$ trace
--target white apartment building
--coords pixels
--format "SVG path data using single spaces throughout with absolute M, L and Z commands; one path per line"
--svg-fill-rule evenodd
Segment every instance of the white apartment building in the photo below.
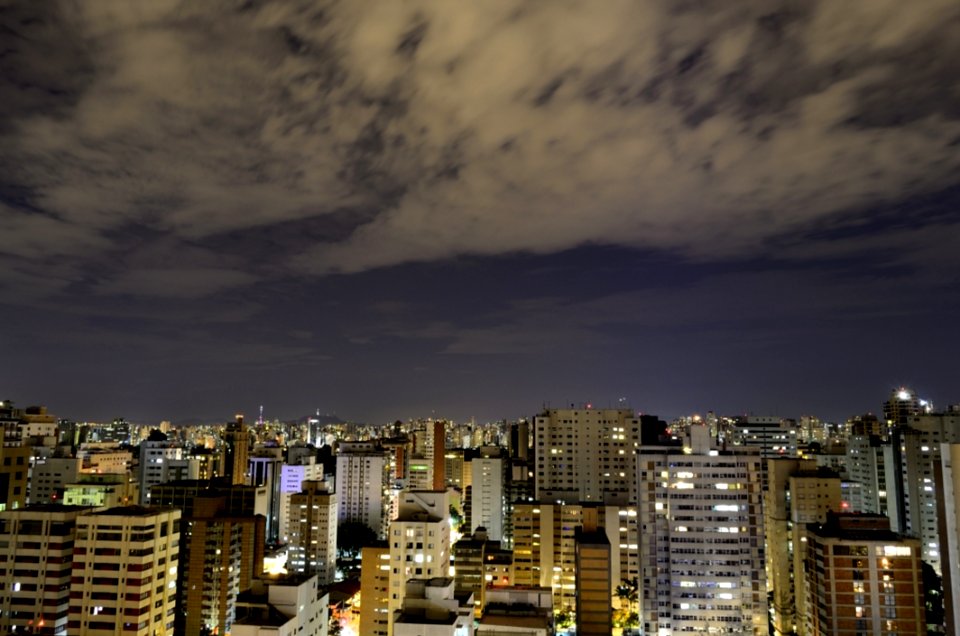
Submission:
M 546 502 L 584 503 L 593 502 L 624 505 L 636 501 L 636 451 L 640 445 L 640 421 L 630 409 L 594 409 L 587 407 L 579 409 L 549 409 L 535 418 L 535 499 Z
M 139 479 L 140 501 L 141 505 L 150 505 L 150 486 L 174 480 L 196 478 L 198 475 L 189 475 L 188 464 L 182 462 L 183 456 L 183 448 L 176 444 L 166 441 L 145 441 L 140 443 L 139 472 Z
M 946 610 L 946 633 L 957 633 L 960 628 L 960 506 L 957 505 L 960 500 L 960 443 L 941 444 L 941 463 L 938 484 L 941 490 L 941 495 L 938 504 L 942 510 L 944 534 L 941 538 L 941 548 L 943 556 L 943 574 L 944 606 Z
M 893 435 L 893 445 L 895 478 L 892 482 L 893 505 L 888 506 L 892 530 L 908 536 L 918 537 L 921 541 L 921 559 L 931 565 L 938 574 L 942 574 L 937 497 L 935 478 L 936 468 L 941 462 L 941 444 L 960 443 L 960 414 L 922 414 L 910 416 L 905 427 L 896 428 Z
M 263 594 L 257 594 L 263 599 L 259 602 L 238 604 L 237 612 L 238 616 L 231 629 L 230 636 L 327 636 L 329 624 L 327 616 L 329 609 L 329 593 L 320 591 L 316 575 L 289 575 L 279 578 L 258 580 L 257 585 L 267 584 Z
M 881 514 L 890 516 L 888 503 L 892 494 L 887 485 L 897 479 L 892 464 L 893 453 L 890 443 L 883 441 L 878 435 L 866 435 L 854 434 L 847 439 L 847 473 L 851 481 L 856 482 L 860 486 L 853 490 L 849 503 L 851 512 L 859 512 Z
M 505 460 L 500 457 L 476 457 L 471 462 L 471 514 L 470 533 L 475 532 L 478 527 L 486 527 L 488 539 L 499 542 L 503 537 L 505 507 L 504 492 Z
M 450 500 L 447 491 L 404 491 L 399 494 L 398 517 L 391 522 L 388 535 L 390 550 L 390 565 L 389 614 L 391 621 L 391 633 L 394 614 L 402 608 L 407 582 L 415 578 L 431 578 L 449 575 L 450 562 Z
M 641 622 L 645 634 L 665 636 L 687 632 L 705 632 L 716 631 L 745 634 L 768 634 L 768 619 L 764 559 L 764 533 L 761 496 L 760 457 L 755 451 L 730 452 L 711 449 L 709 430 L 704 426 L 693 426 L 688 430 L 689 438 L 684 448 L 644 448 L 638 456 L 638 481 L 641 485 L 638 507 L 641 570 L 640 580 Z
M 364 523 L 380 537 L 384 536 L 387 521 L 384 504 L 385 491 L 389 483 L 389 466 L 386 455 L 372 442 L 346 442 L 341 444 L 336 460 L 336 491 L 339 495 L 337 516 L 339 523 L 350 522 Z
M 173 508 L 151 508 L 129 506 L 111 509 L 78 517 L 71 586 L 68 632 L 96 636 L 172 636 L 176 604 L 176 586 L 179 549 L 181 511 Z
M 407 581 L 402 609 L 396 612 L 393 618 L 393 636 L 473 636 L 474 610 L 473 593 L 459 593 L 455 591 L 454 579 L 450 577 L 434 577 L 430 579 L 414 579 Z

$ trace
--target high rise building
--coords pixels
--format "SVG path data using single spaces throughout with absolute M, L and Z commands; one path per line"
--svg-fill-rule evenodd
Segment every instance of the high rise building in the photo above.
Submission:
M 504 487 L 507 465 L 507 459 L 502 455 L 500 447 L 480 447 L 479 456 L 471 460 L 471 481 L 469 502 L 470 512 L 470 531 L 474 532 L 480 527 L 485 528 L 487 536 L 492 540 L 499 542 L 503 537 L 503 521 L 505 513 L 505 494 Z
M 889 481 L 888 497 L 892 496 L 893 505 L 888 506 L 892 529 L 902 534 L 919 537 L 922 543 L 921 559 L 930 564 L 939 575 L 942 571 L 939 535 L 940 531 L 937 510 L 937 491 L 934 479 L 936 468 L 940 463 L 941 443 L 960 443 L 960 413 L 926 413 L 910 416 L 905 424 L 897 426 L 892 433 L 893 464 L 894 478 Z
M 4 633 L 67 634 L 71 579 L 77 517 L 90 511 L 90 507 L 36 504 L 24 508 L 0 512 L 0 588 L 0 629 Z
M 927 633 L 925 618 L 919 547 L 919 541 L 903 537 L 890 531 L 888 518 L 879 515 L 861 514 L 830 515 L 825 524 L 808 524 L 804 574 L 807 593 L 806 634 L 817 636 L 845 634 L 895 634 L 899 636 L 920 636 Z
M 792 420 L 784 420 L 778 417 L 760 416 L 744 416 L 734 420 L 730 436 L 732 444 L 736 446 L 757 448 L 762 461 L 761 468 L 761 482 L 763 489 L 767 489 L 766 459 L 793 458 L 798 456 L 797 433 L 796 423 Z
M 76 517 L 76 535 L 71 583 L 68 633 L 102 636 L 121 634 L 140 636 L 172 636 L 176 607 L 176 584 L 179 553 L 179 528 L 181 512 L 175 509 L 128 506 Z
M 431 636 L 473 636 L 473 596 L 468 592 L 459 592 L 455 590 L 454 579 L 440 576 L 427 579 L 411 579 L 405 583 L 405 592 L 401 608 L 393 613 L 393 636 L 421 636 L 427 634 Z
M 362 551 L 361 588 L 361 606 L 359 624 L 359 633 L 369 636 L 388 636 L 389 625 L 390 589 L 391 568 L 390 553 L 391 549 L 387 544 L 373 546 L 363 546 Z
M 883 440 L 878 434 L 854 432 L 847 440 L 847 470 L 850 480 L 859 484 L 859 488 L 855 489 L 849 502 L 851 511 L 890 515 L 889 506 L 891 490 L 887 485 L 897 479 L 893 463 L 894 454 L 890 443 Z
M 596 510 L 598 522 L 604 529 L 611 547 L 609 578 L 613 581 L 631 580 L 639 576 L 639 542 L 636 507 L 596 504 L 560 504 L 536 502 L 515 502 L 513 514 L 514 534 L 513 554 L 514 584 L 550 588 L 554 593 L 553 605 L 557 610 L 575 611 L 576 603 L 576 528 L 584 525 L 584 516 L 592 514 L 591 510 Z
M 425 450 L 425 454 L 430 466 L 431 490 L 442 490 L 446 488 L 445 467 L 444 463 L 446 447 L 446 421 L 433 421 L 428 423 Z
M 841 512 L 841 481 L 837 472 L 817 467 L 815 460 L 782 458 L 768 460 L 769 489 L 765 494 L 764 516 L 766 537 L 766 559 L 768 580 L 772 588 L 773 634 L 778 636 L 797 633 L 804 610 L 803 565 L 806 523 L 826 522 L 828 512 Z
M 257 447 L 248 460 L 248 474 L 251 485 L 265 488 L 267 494 L 266 527 L 267 541 L 272 544 L 279 542 L 280 536 L 280 514 L 282 502 L 282 479 L 281 475 L 283 462 L 281 449 L 270 447 Z
M 485 577 L 485 565 L 488 555 L 493 555 L 500 551 L 500 542 L 491 540 L 483 528 L 479 528 L 470 536 L 464 537 L 452 545 L 452 560 L 454 567 L 454 577 L 457 590 L 469 591 L 473 595 L 475 606 L 475 613 L 479 617 L 482 609 L 486 584 Z
M 450 448 L 446 450 L 444 458 L 444 472 L 446 480 L 446 487 L 451 487 L 460 490 L 461 492 L 465 491 L 465 487 L 469 485 L 469 478 L 465 474 L 469 469 L 470 458 L 468 456 L 468 449 L 460 448 Z
M 250 433 L 244 424 L 243 415 L 238 414 L 233 422 L 227 424 L 223 434 L 224 450 L 224 458 L 223 467 L 225 476 L 235 485 L 243 485 L 247 483 L 248 458 L 252 439 Z
M 524 586 L 492 588 L 487 592 L 487 600 L 475 636 L 504 636 L 522 634 L 526 636 L 552 636 L 555 632 L 554 627 L 553 596 L 550 589 Z
M 932 405 L 926 400 L 920 399 L 915 392 L 906 387 L 900 387 L 892 390 L 889 399 L 883 403 L 883 414 L 888 430 L 892 431 L 895 427 L 907 424 L 909 419 L 913 416 L 924 413 L 932 412 Z
M 290 534 L 290 500 L 293 495 L 301 492 L 305 481 L 323 480 L 323 465 L 315 463 L 315 456 L 302 459 L 301 463 L 281 465 L 280 496 L 280 535 L 283 543 L 288 543 Z
M 938 499 L 938 514 L 941 530 L 942 576 L 942 585 L 944 593 L 945 626 L 947 634 L 960 633 L 960 504 L 960 443 L 941 445 L 941 464 L 936 476 Z
M 189 471 L 188 464 L 181 461 L 183 457 L 183 449 L 179 444 L 164 440 L 145 440 L 140 443 L 139 474 L 139 486 L 142 505 L 150 505 L 150 486 L 168 481 L 191 478 Z
M 226 634 L 235 619 L 237 594 L 249 587 L 252 581 L 261 574 L 264 560 L 265 519 L 256 513 L 258 488 L 197 480 L 184 480 L 156 485 L 151 488 L 151 499 L 155 504 L 179 507 L 183 512 L 180 537 L 181 563 L 177 584 L 179 610 L 175 620 L 177 633 L 198 634 L 205 628 Z
M 284 576 L 258 579 L 253 588 L 245 592 L 238 604 L 238 618 L 232 625 L 231 636 L 278 636 L 282 635 L 311 636 L 328 636 L 328 626 L 329 594 L 318 587 L 316 575 L 292 574 Z
M 640 422 L 630 409 L 594 409 L 586 407 L 578 409 L 550 409 L 535 417 L 535 498 L 540 501 L 574 503 L 596 502 L 625 505 L 636 501 L 636 451 L 640 444 Z
M 612 609 L 610 601 L 612 596 L 610 569 L 611 546 L 604 529 L 597 526 L 597 508 L 592 508 L 585 511 L 582 526 L 578 526 L 575 533 L 576 593 L 576 616 L 577 634 L 584 636 L 607 636 L 612 633 Z
M 764 563 L 764 532 L 762 515 L 759 454 L 746 448 L 733 452 L 711 448 L 709 430 L 706 426 L 691 426 L 684 448 L 641 448 L 638 456 L 640 492 L 638 518 L 641 535 L 640 555 L 642 572 L 640 576 L 641 623 L 646 634 L 675 634 L 691 631 L 765 634 L 769 631 Z
M 392 622 L 395 613 L 402 608 L 407 581 L 417 578 L 430 578 L 448 575 L 450 564 L 450 530 L 449 517 L 450 501 L 448 493 L 444 491 L 402 491 L 398 504 L 398 516 L 390 524 L 388 538 L 390 546 L 390 584 L 389 613 Z
M 229 633 L 236 617 L 236 604 L 239 593 L 249 587 L 252 580 L 260 574 L 263 558 L 264 520 L 260 516 L 231 514 L 226 497 L 208 492 L 195 497 L 191 516 L 183 520 L 183 544 L 181 608 L 186 633 L 200 633 L 204 628 L 219 633 Z
M 291 497 L 290 539 L 288 557 L 288 570 L 301 573 L 316 574 L 320 585 L 328 585 L 334 581 L 336 570 L 337 518 L 337 495 L 329 490 L 326 481 L 305 481 L 301 492 Z
M 389 465 L 384 451 L 374 442 L 343 442 L 340 447 L 336 460 L 336 491 L 338 495 L 338 506 L 337 515 L 338 523 L 357 522 L 365 524 L 380 537 L 385 536 L 387 518 L 385 512 L 384 500 L 389 480 Z

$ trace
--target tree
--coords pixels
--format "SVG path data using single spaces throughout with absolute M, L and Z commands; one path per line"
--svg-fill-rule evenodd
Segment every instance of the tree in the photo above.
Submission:
M 554 615 L 555 623 L 555 627 L 558 629 L 566 629 L 574 625 L 575 619 L 574 613 L 567 609 L 556 610 Z
M 943 634 L 945 618 L 942 578 L 937 575 L 933 567 L 925 561 L 921 561 L 921 568 L 925 600 L 925 610 L 928 634 Z
M 619 585 L 615 588 L 614 595 L 616 598 L 620 599 L 621 603 L 626 603 L 628 608 L 632 609 L 639 599 L 639 586 L 638 577 L 631 579 L 623 579 Z
M 332 609 L 328 609 L 329 615 L 328 636 L 340 636 L 342 632 L 342 625 L 338 615 Z
M 362 547 L 375 544 L 378 538 L 376 533 L 364 523 L 355 521 L 348 521 L 338 525 L 337 536 L 337 543 L 338 559 L 343 560 L 349 560 L 356 559 L 359 555 Z

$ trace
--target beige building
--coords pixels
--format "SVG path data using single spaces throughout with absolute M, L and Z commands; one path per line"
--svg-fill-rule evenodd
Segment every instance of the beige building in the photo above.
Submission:
M 0 448 L 0 511 L 22 508 L 26 504 L 27 496 L 29 462 L 32 454 L 31 448 L 20 446 L 18 442 L 4 437 L 3 444 Z
M 108 473 L 96 475 L 81 475 L 77 481 L 64 484 L 63 501 L 64 505 L 76 505 L 112 508 L 135 504 L 139 499 L 137 482 L 125 474 Z
M 360 634 L 371 636 L 387 636 L 389 628 L 389 610 L 390 602 L 389 595 L 391 570 L 390 559 L 390 547 L 384 546 L 367 546 L 362 548 L 361 589 Z
M 449 517 L 450 499 L 447 491 L 404 491 L 399 494 L 398 515 L 390 524 L 388 539 L 390 546 L 390 587 L 389 606 L 391 622 L 397 611 L 402 608 L 407 582 L 413 579 L 431 578 L 448 575 L 450 566 L 450 528 Z
M 630 409 L 594 409 L 587 407 L 579 409 L 550 409 L 535 418 L 535 498 L 545 502 L 576 503 L 607 503 L 625 505 L 636 502 L 636 453 L 640 440 L 640 421 Z
M 769 488 L 765 495 L 765 518 L 767 574 L 772 592 L 774 633 L 778 636 L 796 633 L 801 630 L 804 610 L 803 564 L 806 523 L 825 522 L 828 512 L 841 512 L 841 481 L 838 474 L 828 469 L 818 469 L 815 460 L 785 459 L 767 460 Z
M 291 496 L 290 503 L 290 537 L 288 563 L 288 570 L 299 573 L 316 574 L 320 585 L 327 585 L 334 582 L 336 570 L 337 516 L 337 495 L 329 491 L 325 481 L 304 481 L 302 492 Z
M 553 604 L 556 609 L 574 611 L 576 604 L 576 567 L 575 534 L 577 527 L 584 525 L 584 515 L 596 510 L 599 525 L 603 527 L 611 547 L 609 577 L 614 584 L 637 577 L 639 573 L 639 539 L 636 507 L 592 504 L 578 505 L 562 505 L 538 502 L 516 502 L 513 511 L 514 539 L 513 556 L 514 584 L 553 589 Z
M 173 634 L 179 549 L 180 511 L 175 509 L 129 506 L 78 516 L 71 587 L 68 632 L 93 636 L 164 636 Z

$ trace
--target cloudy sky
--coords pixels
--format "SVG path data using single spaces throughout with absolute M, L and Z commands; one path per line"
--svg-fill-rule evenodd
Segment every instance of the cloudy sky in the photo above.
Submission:
M 707 411 L 841 418 L 877 408 L 893 386 L 907 383 L 939 405 L 960 402 L 960 12 L 957 0 L 674 0 L 534 1 L 0 0 L 0 336 L 3 396 L 74 418 L 217 419 L 264 404 L 267 416 L 291 417 L 315 410 L 373 422 L 429 415 L 485 419 L 530 415 L 544 404 L 619 404 L 667 416 Z

